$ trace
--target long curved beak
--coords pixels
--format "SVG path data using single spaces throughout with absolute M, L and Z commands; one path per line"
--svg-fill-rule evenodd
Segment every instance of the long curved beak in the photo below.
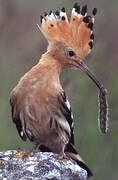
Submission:
M 94 80 L 93 81 L 99 89 L 103 91 L 104 88 L 105 94 L 107 94 L 107 91 L 104 87 L 100 80 L 95 76 L 93 72 L 91 72 L 89 68 L 87 66 L 83 61 L 79 61 L 81 62 L 76 62 L 76 67 L 86 74 L 90 77 L 90 79 Z
M 108 123 L 107 125 L 108 117 L 108 108 L 106 96 L 107 94 L 107 89 L 105 88 L 104 87 L 100 80 L 95 76 L 93 72 L 92 73 L 83 61 L 78 61 L 80 62 L 75 61 L 76 65 L 75 66 L 89 76 L 99 89 L 100 90 L 99 97 L 99 105 L 100 109 L 99 114 L 100 112 L 99 119 L 99 125 L 102 133 L 106 133 L 108 128 Z

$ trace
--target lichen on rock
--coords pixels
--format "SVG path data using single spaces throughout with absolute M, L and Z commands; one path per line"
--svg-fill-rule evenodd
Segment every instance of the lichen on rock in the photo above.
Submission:
M 18 180 L 16 179 L 25 180 L 51 180 L 86 180 L 87 178 L 87 172 L 76 164 L 77 163 L 72 160 L 68 160 L 64 159 L 65 160 L 59 160 L 55 158 L 53 153 L 45 152 L 38 152 L 34 154 L 33 153 L 29 153 L 31 154 L 25 158 L 24 157 L 24 152 L 22 151 L 8 150 L 10 151 L 6 151 L 0 152 L 0 180 L 2 179 L 7 180 Z

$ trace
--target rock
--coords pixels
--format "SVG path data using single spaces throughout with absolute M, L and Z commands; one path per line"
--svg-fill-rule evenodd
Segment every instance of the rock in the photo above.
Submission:
M 55 158 L 53 153 L 45 152 L 40 152 L 34 153 L 36 154 L 31 153 L 27 156 L 23 156 L 25 152 L 21 151 L 9 150 L 10 151 L 6 151 L 0 152 L 0 180 L 20 180 L 47 180 L 86 180 L 87 178 L 87 172 L 76 164 L 77 163 L 72 160 L 68 160 L 64 159 L 62 160 L 58 160 Z

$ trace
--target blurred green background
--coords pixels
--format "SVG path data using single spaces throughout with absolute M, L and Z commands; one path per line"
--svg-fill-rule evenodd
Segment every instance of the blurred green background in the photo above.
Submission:
M 64 88 L 66 91 L 71 102 L 75 124 L 75 134 L 76 146 L 80 154 L 87 163 L 94 173 L 94 175 L 91 180 L 118 180 L 118 112 L 118 38 L 118 1 L 104 0 L 100 1 L 96 0 L 81 0 L 78 2 L 82 5 L 87 3 L 90 14 L 93 7 L 98 7 L 98 13 L 96 17 L 95 28 L 95 35 L 94 48 L 90 55 L 86 58 L 86 62 L 89 67 L 102 81 L 109 93 L 108 99 L 109 105 L 109 129 L 108 134 L 104 135 L 101 134 L 98 129 L 98 102 L 97 98 L 98 94 L 98 90 L 89 78 L 81 72 L 73 69 L 64 71 L 61 76 L 61 80 Z M 62 1 L 52 0 L 0 0 L 0 150 L 15 149 L 22 147 L 28 148 L 33 146 L 29 142 L 25 143 L 19 137 L 14 124 L 12 123 L 9 100 L 10 92 L 18 82 L 21 76 L 37 63 L 42 53 L 46 51 L 47 43 L 45 39 L 37 27 L 36 23 L 39 23 L 39 18 L 41 14 L 46 11 L 59 9 L 63 7 L 66 7 L 68 15 L 70 13 L 74 0 L 60 0 Z

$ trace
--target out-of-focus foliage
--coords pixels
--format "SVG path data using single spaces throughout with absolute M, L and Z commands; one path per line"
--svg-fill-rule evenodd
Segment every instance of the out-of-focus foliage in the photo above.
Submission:
M 109 105 L 109 131 L 107 135 L 103 135 L 99 132 L 97 118 L 98 114 L 97 89 L 89 79 L 82 72 L 73 70 L 68 70 L 62 73 L 61 77 L 64 88 L 67 92 L 70 99 L 74 115 L 75 125 L 75 132 L 76 146 L 81 155 L 94 172 L 93 180 L 106 180 L 110 179 L 114 180 L 118 179 L 118 129 L 118 78 L 118 5 L 118 0 L 111 1 L 109 0 L 96 1 L 98 0 L 80 0 L 79 4 L 88 4 L 89 12 L 96 6 L 98 9 L 98 13 L 96 17 L 95 30 L 95 45 L 92 52 L 86 60 L 87 64 L 90 68 L 102 81 L 109 93 L 108 99 Z M 17 83 L 20 77 L 34 65 L 37 63 L 42 53 L 46 51 L 47 43 L 45 39 L 37 27 L 36 23 L 39 23 L 39 15 L 46 11 L 58 9 L 65 6 L 69 15 L 72 6 L 75 1 L 69 0 L 53 1 L 55 0 L 27 0 L 29 1 L 21 0 L 0 0 L 0 150 L 13 149 L 17 149 L 20 147 L 32 147 L 32 144 L 23 142 L 19 137 L 14 124 L 12 122 L 9 101 L 10 92 Z

